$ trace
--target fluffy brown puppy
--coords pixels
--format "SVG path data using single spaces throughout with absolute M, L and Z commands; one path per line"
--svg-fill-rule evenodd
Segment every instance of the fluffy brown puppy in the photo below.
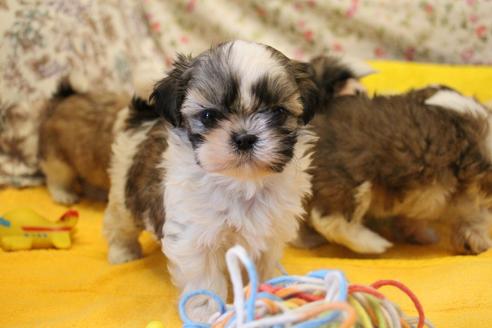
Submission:
M 310 225 L 327 240 L 344 245 L 359 253 L 381 253 L 391 246 L 390 242 L 364 226 L 364 219 L 369 216 L 376 218 L 393 218 L 397 220 L 407 238 L 423 243 L 431 242 L 436 239 L 435 233 L 426 226 L 427 221 L 441 219 L 452 228 L 452 242 L 457 252 L 475 254 L 485 251 L 492 246 L 489 234 L 490 218 L 490 208 L 492 204 L 492 116 L 483 105 L 448 88 L 434 86 L 395 96 L 375 96 L 372 100 L 364 95 L 338 97 L 329 102 L 312 122 L 314 130 L 319 137 L 313 160 L 313 197 L 310 201 Z
M 46 177 L 47 187 L 53 199 L 57 202 L 64 204 L 71 204 L 77 202 L 79 198 L 80 187 L 79 183 L 84 182 L 96 189 L 105 190 L 109 189 L 108 169 L 113 139 L 113 126 L 118 112 L 127 105 L 130 99 L 128 94 L 119 94 L 108 92 L 96 92 L 78 93 L 67 84 L 63 84 L 52 100 L 40 128 L 40 160 L 41 168 Z

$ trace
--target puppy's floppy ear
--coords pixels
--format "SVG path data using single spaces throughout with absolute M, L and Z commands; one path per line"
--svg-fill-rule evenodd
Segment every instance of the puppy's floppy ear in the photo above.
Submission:
M 291 61 L 293 65 L 294 74 L 301 96 L 301 100 L 303 104 L 304 110 L 302 117 L 304 124 L 307 124 L 313 117 L 319 105 L 320 95 L 320 91 L 318 87 L 314 81 L 313 76 L 314 72 L 310 64 L 296 61 Z
M 154 86 L 154 90 L 150 96 L 150 102 L 153 104 L 156 111 L 175 127 L 182 127 L 182 118 L 180 109 L 183 101 L 186 95 L 186 88 L 191 76 L 191 57 L 179 54 L 173 65 L 174 67 L 168 75 Z

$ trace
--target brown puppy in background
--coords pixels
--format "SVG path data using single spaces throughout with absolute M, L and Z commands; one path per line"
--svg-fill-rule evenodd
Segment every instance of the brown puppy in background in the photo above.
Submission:
M 364 95 L 341 97 L 325 102 L 325 106 L 312 122 L 313 128 L 319 138 L 313 158 L 313 198 L 309 201 L 310 216 L 309 221 L 313 228 L 327 240 L 344 245 L 359 253 L 382 253 L 393 244 L 363 225 L 365 218 L 392 218 L 397 221 L 405 237 L 416 242 L 425 243 L 436 241 L 436 235 L 426 224 L 432 220 L 443 220 L 452 230 L 452 244 L 459 253 L 477 254 L 490 248 L 492 244 L 489 234 L 492 199 L 492 117 L 482 104 L 449 88 L 434 86 L 394 96 L 375 96 L 372 100 Z M 306 234 L 309 229 L 304 228 L 298 242 L 311 247 L 320 239 Z
M 118 112 L 129 104 L 130 96 L 124 93 L 98 92 L 77 92 L 67 83 L 63 83 L 51 101 L 40 127 L 40 166 L 45 175 L 48 189 L 52 197 L 56 202 L 69 205 L 78 201 L 80 190 L 80 182 L 84 182 L 94 188 L 105 191 L 109 190 L 109 179 L 107 171 L 111 153 L 111 145 L 113 141 L 113 128 Z
M 320 104 L 329 104 L 335 97 L 362 94 L 367 94 L 365 87 L 361 84 L 360 79 L 375 72 L 372 68 L 363 62 L 357 61 L 352 61 L 342 58 L 329 55 L 323 55 L 313 58 L 310 62 L 310 74 L 312 79 L 316 84 L 320 91 Z M 299 248 L 310 248 L 315 247 L 327 242 L 327 240 L 312 228 L 309 218 L 311 202 L 311 198 L 305 201 L 306 211 L 307 215 L 300 225 L 297 238 L 290 242 L 292 245 Z M 313 176 L 317 173 L 316 167 L 312 167 L 310 170 Z M 325 108 L 321 105 L 316 111 L 323 112 Z

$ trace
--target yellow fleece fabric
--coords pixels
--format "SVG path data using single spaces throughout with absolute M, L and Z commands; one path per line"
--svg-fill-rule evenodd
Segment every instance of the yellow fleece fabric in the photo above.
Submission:
M 178 292 L 171 284 L 164 257 L 158 244 L 147 234 L 141 235 L 145 258 L 130 263 L 113 266 L 106 261 L 106 245 L 101 232 L 104 204 L 83 202 L 73 207 L 81 213 L 71 250 L 46 249 L 15 252 L 0 252 L 0 327 L 143 327 L 152 320 L 161 320 L 166 327 L 181 327 L 177 312 Z M 318 268 L 336 268 L 344 271 L 351 282 L 367 284 L 380 279 L 395 279 L 401 281 L 414 291 L 421 300 L 428 318 L 438 327 L 492 327 L 492 250 L 476 256 L 456 256 L 443 243 L 433 246 L 397 245 L 382 256 L 360 256 L 338 246 L 325 246 L 312 250 L 287 249 L 282 262 L 291 274 L 303 274 Z M 468 95 L 474 95 L 483 101 L 492 99 L 492 67 L 463 67 L 391 62 L 371 62 L 372 66 L 380 72 L 363 80 L 370 91 L 397 92 L 431 83 L 444 83 L 456 88 Z M 59 217 L 67 208 L 54 204 L 44 187 L 22 190 L 0 189 L 0 215 L 14 208 L 28 207 L 53 220 Z M 410 301 L 398 291 L 385 287 L 382 291 L 401 306 L 406 313 L 416 314 Z

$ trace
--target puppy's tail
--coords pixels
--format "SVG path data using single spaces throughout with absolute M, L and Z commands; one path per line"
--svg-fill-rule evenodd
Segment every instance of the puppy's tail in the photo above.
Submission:
M 76 94 L 78 94 L 77 93 L 67 79 L 63 79 L 59 84 L 57 89 L 53 95 L 53 99 L 58 100 L 64 99 Z
M 156 83 L 162 78 L 163 73 L 165 70 L 163 66 L 151 61 L 142 61 L 135 69 L 133 73 L 133 78 L 134 94 L 130 106 L 130 115 L 127 121 L 128 127 L 136 127 L 143 123 L 156 120 L 161 117 L 150 98 L 152 92 Z
M 346 58 L 340 58 L 333 56 L 319 56 L 312 59 L 310 63 L 314 80 L 321 92 L 321 104 L 326 105 L 334 98 L 338 96 L 361 94 L 366 94 L 366 90 L 359 81 L 359 79 L 375 72 L 371 67 L 364 63 Z
M 129 116 L 127 120 L 127 127 L 132 128 L 137 127 L 144 123 L 156 120 L 160 118 L 159 114 L 154 107 L 149 101 L 142 98 L 135 94 L 132 99 L 130 105 L 130 111 Z
M 53 99 L 58 100 L 64 99 L 76 94 L 85 93 L 89 91 L 89 83 L 88 79 L 84 76 L 82 72 L 72 71 L 69 75 L 63 78 L 60 82 L 57 89 L 53 95 Z

